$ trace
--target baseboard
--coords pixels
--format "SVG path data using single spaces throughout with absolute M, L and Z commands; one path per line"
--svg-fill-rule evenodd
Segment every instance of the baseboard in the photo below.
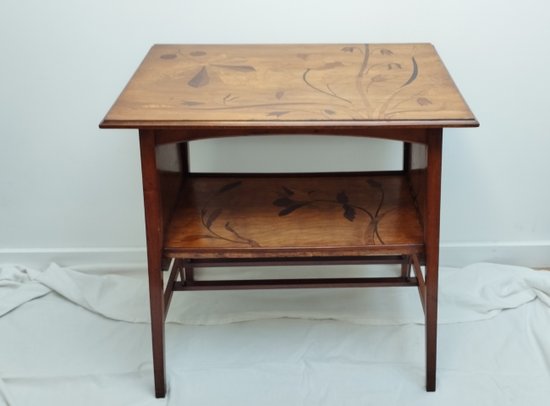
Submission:
M 146 266 L 146 251 L 145 247 L 133 247 L 111 248 L 99 247 L 97 248 L 47 248 L 43 249 L 39 248 L 17 249 L 0 249 L 0 264 L 4 263 L 25 265 L 32 268 L 41 269 L 53 262 L 61 266 L 89 266 L 106 264 L 110 264 L 122 266 L 126 264 L 133 266 L 140 265 Z
M 483 243 L 442 243 L 440 249 L 440 264 L 446 266 L 460 267 L 477 262 L 487 262 L 522 266 L 534 268 L 550 268 L 550 241 L 530 241 L 526 242 L 505 242 Z
M 488 262 L 523 266 L 537 268 L 550 268 L 550 241 L 531 241 L 519 243 L 515 242 L 477 243 L 442 243 L 440 251 L 440 264 L 444 266 L 462 267 L 477 262 Z M 122 266 L 126 264 L 145 266 L 146 262 L 146 252 L 145 247 L 104 248 L 57 248 L 39 249 L 35 248 L 23 249 L 0 249 L 0 264 L 4 263 L 19 264 L 42 269 L 50 263 L 54 262 L 62 266 L 88 266 L 110 264 Z

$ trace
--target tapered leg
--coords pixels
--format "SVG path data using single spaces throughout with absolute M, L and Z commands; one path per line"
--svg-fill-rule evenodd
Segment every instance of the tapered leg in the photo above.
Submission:
M 428 130 L 428 161 L 426 177 L 426 203 L 425 226 L 425 256 L 426 276 L 425 280 L 426 288 L 425 306 L 426 350 L 426 391 L 436 391 L 437 332 L 438 286 L 439 244 L 440 210 L 441 170 L 442 129 Z
M 164 328 L 164 291 L 162 265 L 162 218 L 159 181 L 156 166 L 154 132 L 140 130 L 140 144 L 144 200 L 147 246 L 149 289 L 153 358 L 155 394 L 158 399 L 166 395 L 165 371 Z
M 153 356 L 154 379 L 155 385 L 155 394 L 157 398 L 164 398 L 166 393 L 165 374 L 165 359 L 164 326 L 164 305 L 162 285 L 162 273 L 160 269 L 157 271 L 149 265 L 149 291 L 150 303 Z

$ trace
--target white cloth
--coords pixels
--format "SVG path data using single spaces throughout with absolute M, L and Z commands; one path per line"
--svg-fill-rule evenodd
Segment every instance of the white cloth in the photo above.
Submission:
M 515 267 L 479 264 L 457 270 L 442 268 L 440 314 L 443 320 L 438 333 L 438 387 L 435 393 L 424 392 L 424 327 L 418 323 L 421 318 L 416 288 L 282 291 L 264 292 L 230 292 L 238 295 L 231 297 L 223 292 L 180 293 L 174 297 L 180 303 L 173 303 L 174 319 L 181 323 L 169 323 L 166 328 L 168 396 L 164 399 L 154 399 L 149 326 L 142 322 L 148 318 L 145 276 L 99 275 L 52 266 L 43 272 L 17 267 L 2 267 L 0 291 L 4 314 L 0 319 L 0 405 L 25 406 L 114 405 L 118 406 L 181 405 L 297 405 L 381 405 L 385 406 L 418 405 L 481 405 L 488 406 L 547 405 L 550 397 L 550 322 L 549 287 L 550 273 Z M 328 311 L 328 317 L 350 321 L 292 319 L 296 317 L 327 318 L 323 311 Z M 44 294 L 37 286 L 47 287 L 54 294 Z M 224 323 L 245 319 L 255 320 L 247 323 Z M 408 309 L 414 297 L 415 308 Z M 115 319 L 139 321 L 126 323 Z
M 29 301 L 45 295 L 49 293 L 51 289 L 40 282 L 32 280 L 27 268 L 21 266 L 11 265 L 0 266 L 0 317 L 21 305 Z
M 188 292 L 174 295 L 167 321 L 176 323 L 205 325 L 277 318 L 331 319 L 364 324 L 396 324 L 423 323 L 423 316 L 417 290 L 413 288 L 379 288 L 375 289 L 341 288 L 316 290 L 306 289 L 279 291 L 232 291 Z M 149 322 L 147 281 L 145 269 L 139 277 L 116 274 L 110 275 L 79 272 L 53 264 L 43 272 L 26 268 L 9 266 L 0 268 L 0 316 L 27 301 L 45 294 L 51 290 L 86 309 L 112 319 L 133 322 Z M 449 323 L 481 320 L 493 317 L 503 310 L 517 307 L 537 298 L 550 306 L 550 274 L 521 267 L 479 263 L 461 269 L 441 268 L 440 275 L 439 323 Z M 241 273 L 250 278 L 250 270 L 236 270 L 236 277 Z

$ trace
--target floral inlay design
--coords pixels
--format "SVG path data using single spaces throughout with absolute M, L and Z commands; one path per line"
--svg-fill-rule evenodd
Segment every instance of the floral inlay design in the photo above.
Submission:
M 390 119 L 394 116 L 418 110 L 432 111 L 441 108 L 429 96 L 429 82 L 416 87 L 413 92 L 409 88 L 418 80 L 420 68 L 415 55 L 404 56 L 384 47 L 374 47 L 366 44 L 362 46 L 345 46 L 340 49 L 341 60 L 325 61 L 317 55 L 298 53 L 293 56 L 305 62 L 301 77 L 302 85 L 308 90 L 316 93 L 327 99 L 318 98 L 316 102 L 290 98 L 287 89 L 278 89 L 265 97 L 265 103 L 247 103 L 245 94 L 226 93 L 213 103 L 190 99 L 181 100 L 181 104 L 193 110 L 210 110 L 215 111 L 248 109 L 264 111 L 265 117 L 271 119 L 285 119 L 293 113 L 306 111 L 325 119 L 344 114 L 353 119 Z M 260 67 L 256 68 L 252 63 L 238 63 L 205 61 L 204 56 L 208 54 L 203 51 L 195 51 L 189 54 L 196 58 L 197 63 L 204 62 L 187 81 L 187 87 L 198 88 L 209 86 L 216 77 L 223 82 L 224 78 L 223 71 L 231 71 L 244 75 L 254 75 L 261 71 Z M 381 88 L 385 89 L 383 95 L 377 93 Z M 250 76 L 251 83 L 255 77 Z M 160 57 L 166 58 L 167 54 Z
M 379 229 L 379 225 L 386 215 L 396 210 L 397 206 L 393 203 L 386 202 L 386 194 L 383 183 L 370 177 L 352 185 L 349 192 L 344 189 L 337 189 L 332 186 L 326 190 L 322 188 L 311 190 L 306 184 L 292 185 L 279 184 L 273 188 L 263 188 L 257 201 L 268 210 L 270 202 L 277 210 L 273 212 L 265 210 L 265 217 L 273 216 L 273 221 L 264 223 L 269 224 L 278 229 L 276 217 L 287 217 L 300 216 L 303 211 L 308 210 L 315 214 L 312 226 L 316 227 L 317 221 L 330 221 L 324 224 L 337 224 L 332 221 L 338 222 L 337 209 L 341 214 L 341 221 L 358 224 L 352 227 L 361 234 L 363 242 L 370 245 L 385 245 L 386 241 Z M 193 234 L 185 236 L 184 240 L 191 241 L 206 239 L 223 241 L 251 247 L 264 247 L 260 240 L 254 239 L 263 233 L 252 237 L 241 230 L 255 230 L 243 218 L 241 214 L 249 210 L 248 201 L 256 199 L 249 194 L 255 189 L 254 182 L 249 185 L 246 181 L 233 179 L 227 183 L 220 185 L 200 198 L 201 203 L 195 212 L 200 221 Z M 298 224 L 308 217 L 294 219 Z M 270 196 L 275 195 L 274 200 L 270 200 Z M 389 201 L 395 198 L 388 197 Z
M 217 239 L 239 244 L 244 244 L 253 247 L 260 247 L 260 245 L 254 240 L 241 235 L 230 221 L 227 221 L 223 224 L 224 234 L 214 230 L 213 226 L 219 219 L 223 211 L 223 207 L 217 207 L 213 204 L 216 199 L 230 191 L 238 188 L 242 185 L 242 181 L 235 181 L 224 185 L 217 190 L 206 202 L 200 211 L 200 219 L 205 232 L 204 234 L 197 234 L 186 237 L 186 240 L 209 239 Z
M 384 244 L 384 241 L 378 230 L 378 225 L 384 216 L 392 210 L 388 210 L 382 213 L 385 197 L 385 193 L 382 184 L 373 179 L 367 179 L 365 187 L 369 188 L 375 193 L 379 195 L 378 203 L 376 209 L 373 211 L 351 201 L 348 195 L 345 191 L 339 191 L 333 199 L 310 198 L 308 199 L 296 199 L 294 190 L 283 186 L 279 192 L 279 197 L 273 201 L 273 205 L 280 207 L 279 216 L 287 216 L 299 209 L 308 207 L 315 208 L 319 204 L 325 204 L 341 206 L 343 218 L 351 222 L 355 221 L 357 217 L 357 212 L 361 212 L 367 215 L 369 220 L 365 229 L 365 238 L 368 243 L 377 244 Z M 309 195 L 319 194 L 316 191 L 310 191 Z
M 261 122 L 285 125 L 289 122 L 296 122 L 299 127 L 314 127 L 326 122 L 340 122 L 344 125 L 394 125 L 393 121 L 411 121 L 414 126 L 422 124 L 452 126 L 470 126 L 478 124 L 433 46 L 421 44 L 238 44 L 225 45 L 203 44 L 164 44 L 154 45 L 105 118 L 103 125 L 142 126 L 144 122 L 168 126 L 226 122 L 237 123 L 249 127 Z

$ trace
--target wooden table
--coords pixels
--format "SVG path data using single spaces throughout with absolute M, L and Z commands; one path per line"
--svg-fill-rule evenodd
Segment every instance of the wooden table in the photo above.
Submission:
M 139 129 L 146 227 L 155 388 L 157 398 L 165 396 L 164 322 L 173 291 L 194 290 L 326 287 L 418 286 L 426 318 L 426 389 L 434 392 L 436 385 L 436 345 L 442 128 L 447 127 L 477 127 L 477 122 L 431 44 L 342 44 L 336 45 L 154 45 L 99 127 Z M 281 134 L 312 134 L 369 137 L 403 141 L 403 170 L 353 173 L 285 174 L 210 174 L 190 172 L 188 146 L 190 141 L 220 137 Z M 203 281 L 193 277 L 195 267 L 324 264 L 401 264 L 400 276 L 348 278 L 284 279 Z M 174 147 L 176 167 L 168 170 L 158 149 Z M 170 271 L 164 288 L 163 270 Z

